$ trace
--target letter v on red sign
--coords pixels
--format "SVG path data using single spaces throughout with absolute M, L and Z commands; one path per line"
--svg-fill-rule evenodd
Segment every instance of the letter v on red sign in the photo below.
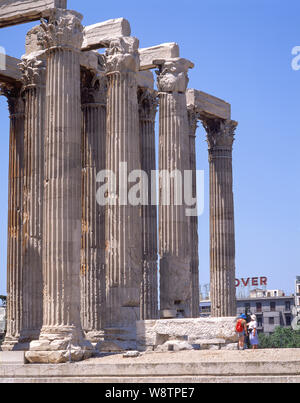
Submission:
M 245 279 L 242 279 L 242 281 L 245 287 L 247 287 L 249 285 L 250 279 L 249 277 L 246 282 Z

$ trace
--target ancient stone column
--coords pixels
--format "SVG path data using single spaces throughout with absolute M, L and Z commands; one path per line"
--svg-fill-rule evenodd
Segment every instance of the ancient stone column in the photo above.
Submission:
M 233 181 L 232 164 L 232 153 L 235 131 L 238 124 L 233 121 L 209 118 L 203 118 L 203 124 L 206 130 L 209 149 L 210 177 L 210 256 L 211 278 L 211 290 L 212 312 L 212 317 L 225 317 L 236 316 L 236 299 L 235 276 L 235 236 L 234 213 Z
M 106 54 L 107 60 L 106 64 L 108 85 L 107 120 L 107 167 L 115 176 L 116 188 L 111 180 L 108 192 L 109 207 L 107 207 L 106 224 L 107 303 L 106 316 L 107 334 L 122 340 L 135 340 L 135 323 L 140 317 L 140 307 L 142 276 L 142 230 L 141 205 L 132 205 L 129 199 L 129 193 L 132 185 L 128 184 L 128 175 L 141 168 L 139 137 L 139 122 L 137 92 L 137 73 L 139 69 L 138 40 L 131 37 L 125 37 L 112 42 Z
M 188 69 L 193 67 L 192 63 L 187 60 L 178 58 L 153 62 L 160 67 L 158 74 L 158 86 L 160 102 L 159 157 L 160 184 L 159 219 L 160 229 L 159 233 L 160 243 L 160 288 L 161 313 L 162 317 L 191 317 L 192 291 L 191 254 L 189 223 L 184 202 L 184 171 L 190 170 L 189 136 L 189 126 L 185 91 L 188 83 Z M 170 198 L 166 194 L 166 190 L 170 190 Z
M 157 235 L 157 208 L 152 201 L 152 193 L 157 189 L 152 189 L 152 184 L 151 182 L 152 174 L 156 169 L 156 154 L 155 131 L 155 120 L 158 103 L 156 91 L 148 88 L 139 88 L 138 94 L 139 106 L 140 148 L 141 146 L 141 169 L 147 174 L 148 182 L 148 196 L 147 205 L 142 206 L 142 233 L 143 255 L 143 278 L 141 298 L 141 320 L 158 319 L 158 267 L 157 262 L 158 256 Z
M 8 101 L 10 116 L 10 132 L 9 155 L 9 172 L 8 205 L 8 234 L 7 257 L 7 309 L 6 313 L 7 321 L 7 331 L 5 339 L 1 347 L 3 351 L 15 350 L 19 341 L 22 327 L 23 299 L 23 289 L 22 284 L 23 278 L 22 235 L 23 205 L 23 189 L 24 167 L 23 161 L 24 151 L 24 103 L 21 94 L 21 88 L 8 85 L 1 85 L 1 93 L 7 97 Z
M 192 318 L 198 318 L 200 314 L 200 298 L 199 275 L 199 249 L 198 226 L 198 215 L 192 215 L 190 218 L 190 235 L 191 257 L 192 286 Z M 192 188 L 193 197 L 197 198 L 197 193 L 196 166 L 196 137 L 197 123 L 200 116 L 193 108 L 188 110 L 189 124 L 190 129 L 189 134 L 189 145 L 190 165 L 190 169 L 192 172 Z
M 28 343 L 34 339 L 38 339 L 42 325 L 43 301 L 42 250 L 43 216 L 44 163 L 44 139 L 46 70 L 45 54 L 43 52 L 24 57 L 21 66 L 23 73 L 23 91 L 25 102 L 24 160 L 23 216 L 22 236 L 23 270 L 22 286 L 23 304 L 22 320 L 23 320 L 20 338 L 20 343 Z
M 57 10 L 51 17 L 48 22 L 42 21 L 44 32 L 42 38 L 47 54 L 46 107 L 44 204 L 43 269 L 44 284 L 43 297 L 43 325 L 39 341 L 35 341 L 30 344 L 30 351 L 25 355 L 30 362 L 44 362 L 57 363 L 69 361 L 70 353 L 73 360 L 79 360 L 85 357 L 86 350 L 90 345 L 84 341 L 80 315 L 80 263 L 82 210 L 81 205 L 81 110 L 80 87 L 80 64 L 79 53 L 83 38 L 81 21 L 83 16 L 73 11 Z
M 98 205 L 96 198 L 96 181 L 98 172 L 105 170 L 106 146 L 106 98 L 107 94 L 106 77 L 98 73 L 82 69 L 81 77 L 82 127 L 82 227 L 81 250 L 81 316 L 82 326 L 87 338 L 95 343 L 103 339 L 103 333 L 105 314 L 106 283 L 105 268 L 105 207 Z

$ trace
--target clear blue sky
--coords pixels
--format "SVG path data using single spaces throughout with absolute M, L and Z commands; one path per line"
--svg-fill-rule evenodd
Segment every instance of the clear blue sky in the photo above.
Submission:
M 300 44 L 300 0 L 254 0 L 250 1 L 232 0 L 171 0 L 144 2 L 136 0 L 106 2 L 90 0 L 68 0 L 69 8 L 84 13 L 84 25 L 92 24 L 112 18 L 125 17 L 131 22 L 132 34 L 140 39 L 141 48 L 165 42 L 177 42 L 181 48 L 181 55 L 193 61 L 196 67 L 190 74 L 190 87 L 207 92 L 226 100 L 232 104 L 232 117 L 239 122 L 234 150 L 234 180 L 236 217 L 237 277 L 269 276 L 269 288 L 280 288 L 289 293 L 293 292 L 295 276 L 300 274 L 300 125 L 300 71 L 296 72 L 291 69 L 292 48 Z M 7 188 L 9 122 L 5 99 L 0 97 L 1 134 L 0 139 L 0 272 L 0 294 L 5 292 L 6 282 Z M 206 202 L 205 213 L 200 219 L 199 225 L 200 243 L 200 276 L 202 284 L 209 282 L 208 169 L 207 146 L 203 129 L 198 128 L 197 157 L 198 169 L 204 169 L 206 180 Z M 4 46 L 10 55 L 20 57 L 24 52 L 24 35 L 34 23 L 0 30 L 0 46 Z

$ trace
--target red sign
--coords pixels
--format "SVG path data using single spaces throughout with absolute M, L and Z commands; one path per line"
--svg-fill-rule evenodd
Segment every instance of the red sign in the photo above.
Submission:
M 239 280 L 240 279 L 236 279 L 236 286 L 237 288 L 241 286 L 248 287 L 248 286 L 252 287 L 267 286 L 268 280 L 268 278 L 266 277 L 256 277 L 254 278 L 246 278 L 248 279 L 243 278 Z

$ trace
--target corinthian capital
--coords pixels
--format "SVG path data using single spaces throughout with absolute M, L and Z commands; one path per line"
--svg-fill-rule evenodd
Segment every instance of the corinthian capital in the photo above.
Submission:
M 213 150 L 214 148 L 219 147 L 232 148 L 234 140 L 235 133 L 238 123 L 234 121 L 230 120 L 226 120 L 215 118 L 202 118 L 202 122 L 205 129 L 207 133 L 207 139 L 209 147 L 209 150 Z
M 106 73 L 120 72 L 124 73 L 129 72 L 138 72 L 140 63 L 139 60 L 138 47 L 139 49 L 139 42 L 137 38 L 131 37 L 121 37 L 110 42 L 109 47 L 106 51 Z
M 81 101 L 83 105 L 92 104 L 97 104 L 106 105 L 107 95 L 107 79 L 103 72 L 97 72 L 85 69 L 81 69 Z
M 41 21 L 41 26 L 45 33 L 39 36 L 39 40 L 44 49 L 56 47 L 69 48 L 73 49 L 80 50 L 82 45 L 83 39 L 83 27 L 81 23 L 83 16 L 80 14 L 74 11 L 65 10 L 61 9 L 57 9 L 53 11 L 53 12 L 48 21 L 44 20 Z
M 139 88 L 138 91 L 139 113 L 140 119 L 146 121 L 144 120 L 153 121 L 154 123 L 156 115 L 159 102 L 158 103 L 157 93 L 155 90 L 147 88 Z
M 31 86 L 45 86 L 46 76 L 46 65 L 45 52 L 38 52 L 28 56 L 24 56 L 21 63 L 19 65 L 22 72 L 22 76 L 24 88 Z
M 1 83 L 0 86 L 0 95 L 4 95 L 7 99 L 8 103 L 9 112 L 11 116 L 14 115 L 22 114 L 25 112 L 24 109 L 24 102 L 21 93 L 21 86 L 17 85 L 13 85 Z
M 185 93 L 189 82 L 188 74 L 188 70 L 194 67 L 194 64 L 190 61 L 185 59 L 179 58 L 173 58 L 175 59 L 160 60 L 156 60 L 152 62 L 160 68 L 156 73 L 158 77 L 157 84 L 160 92 L 174 92 Z
M 196 131 L 198 127 L 198 122 L 200 119 L 200 113 L 198 112 L 197 111 L 195 107 L 189 107 L 188 110 L 189 128 L 189 135 L 192 137 L 196 137 Z

